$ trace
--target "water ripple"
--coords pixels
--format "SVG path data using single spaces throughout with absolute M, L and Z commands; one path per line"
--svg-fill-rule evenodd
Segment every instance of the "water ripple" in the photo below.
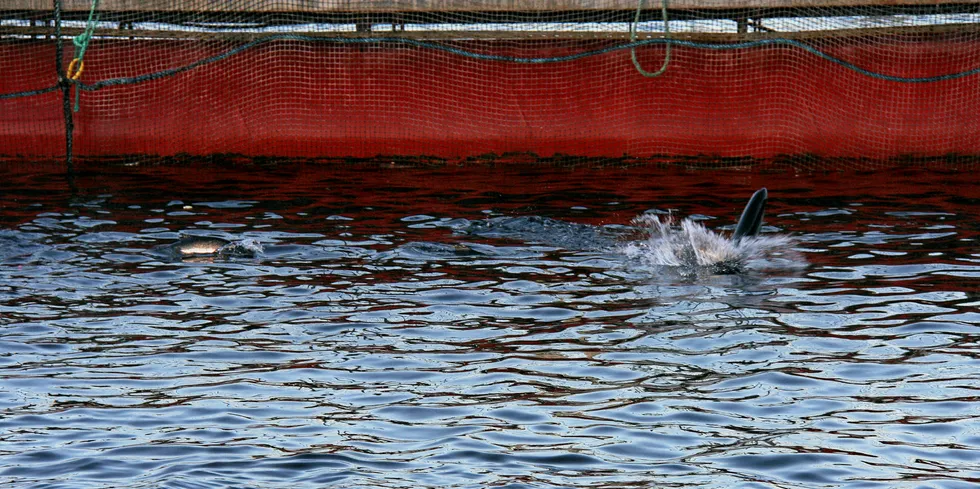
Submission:
M 635 169 L 529 168 L 403 169 L 397 186 L 360 167 L 277 169 L 278 180 L 213 168 L 204 174 L 166 166 L 141 172 L 111 167 L 96 196 L 73 196 L 47 173 L 3 175 L 19 189 L 0 198 L 0 443 L 0 484 L 11 487 L 617 487 L 966 488 L 980 480 L 978 293 L 976 184 L 956 175 L 928 171 L 855 182 L 853 175 L 753 176 L 751 186 L 711 174 Z M 740 274 L 685 273 L 653 267 L 623 251 L 638 236 L 625 224 L 654 207 L 674 207 L 723 238 L 745 196 L 763 184 L 771 189 L 766 234 L 792 236 L 804 266 L 751 268 Z M 190 234 L 262 243 L 256 256 L 163 261 L 148 250 Z M 932 185 L 948 190 L 910 198 L 908 187 Z

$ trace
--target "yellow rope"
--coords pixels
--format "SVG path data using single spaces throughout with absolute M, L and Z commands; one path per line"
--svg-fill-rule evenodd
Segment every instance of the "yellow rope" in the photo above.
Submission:
M 67 69 L 66 74 L 67 78 L 76 82 L 80 77 L 84 69 L 84 61 L 80 58 L 74 58 L 70 63 Z M 77 67 L 77 72 L 75 71 Z

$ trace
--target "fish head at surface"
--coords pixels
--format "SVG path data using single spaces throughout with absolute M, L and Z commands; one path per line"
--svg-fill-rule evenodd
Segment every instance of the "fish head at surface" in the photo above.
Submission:
M 183 238 L 175 242 L 154 247 L 149 252 L 163 258 L 168 261 L 212 261 L 216 258 L 223 257 L 253 257 L 262 252 L 263 248 L 260 243 L 252 239 L 247 239 L 239 241 L 232 241 L 221 238 L 192 236 Z
M 229 245 L 230 241 L 224 239 L 211 237 L 185 237 L 170 245 L 180 256 L 189 256 L 212 255 L 219 253 L 225 246 Z

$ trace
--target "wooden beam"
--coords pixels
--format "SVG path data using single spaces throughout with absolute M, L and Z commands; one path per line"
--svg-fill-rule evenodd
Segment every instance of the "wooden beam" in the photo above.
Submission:
M 542 12 L 636 10 L 639 0 L 352 0 L 297 0 L 285 2 L 271 1 L 250 6 L 244 10 L 238 2 L 186 0 L 101 0 L 99 10 L 118 12 L 293 12 L 312 13 L 350 12 L 359 13 L 436 12 Z M 670 9 L 708 9 L 787 8 L 875 6 L 929 6 L 953 4 L 980 4 L 980 0 L 668 0 Z M 45 11 L 52 9 L 52 0 L 3 0 L 0 11 L 28 10 Z M 91 7 L 91 0 L 64 0 L 64 11 L 88 11 Z M 645 9 L 660 8 L 660 0 L 645 0 Z
M 629 41 L 629 32 L 533 31 L 396 31 L 356 32 L 339 32 L 302 33 L 305 36 L 323 38 L 396 38 L 439 42 L 475 40 L 610 40 Z M 959 33 L 978 31 L 975 24 L 943 24 L 940 25 L 822 30 L 787 32 L 772 32 L 758 31 L 742 33 L 684 32 L 671 32 L 671 39 L 705 42 L 725 43 L 777 38 L 802 40 L 868 36 Z M 275 33 L 207 32 L 162 30 L 99 29 L 95 35 L 100 39 L 181 40 L 194 40 L 248 42 L 273 35 Z M 0 26 L 0 39 L 5 37 L 24 38 L 47 38 L 53 36 L 52 28 Z M 640 40 L 665 37 L 661 32 L 640 32 L 635 35 Z M 72 37 L 82 34 L 85 30 L 78 28 L 62 28 L 63 36 Z

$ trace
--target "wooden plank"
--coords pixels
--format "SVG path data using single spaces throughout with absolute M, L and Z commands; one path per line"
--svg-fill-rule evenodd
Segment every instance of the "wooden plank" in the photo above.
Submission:
M 320 38 L 396 38 L 422 41 L 511 40 L 610 40 L 629 41 L 629 32 L 537 31 L 506 31 L 386 31 L 364 32 L 308 32 L 301 35 Z M 978 31 L 976 24 L 944 24 L 940 25 L 801 31 L 793 32 L 748 32 L 744 33 L 692 32 L 671 32 L 671 39 L 718 43 L 740 42 L 773 38 L 803 40 L 868 36 L 957 33 Z M 160 31 L 120 29 L 100 29 L 96 32 L 97 40 L 117 38 L 151 40 L 195 40 L 241 42 L 248 42 L 273 35 L 275 33 L 211 32 L 179 31 L 167 30 Z M 0 38 L 47 38 L 53 36 L 53 29 L 41 27 L 20 27 L 6 26 L 0 28 Z M 639 40 L 665 37 L 659 32 L 641 32 L 636 34 Z M 63 35 L 68 38 L 82 34 L 84 30 L 80 28 L 62 28 Z
M 427 12 L 530 12 L 636 10 L 639 0 L 403 0 L 290 0 L 256 2 L 245 9 L 239 2 L 190 0 L 101 0 L 99 11 L 134 12 L 283 12 L 320 13 L 343 12 L 368 13 Z M 811 7 L 896 6 L 980 5 L 980 0 L 669 0 L 670 9 L 692 9 L 800 8 Z M 52 0 L 3 0 L 0 12 L 20 10 L 51 11 Z M 91 0 L 64 0 L 64 11 L 88 11 L 91 7 Z M 659 8 L 660 0 L 645 0 L 645 8 Z

